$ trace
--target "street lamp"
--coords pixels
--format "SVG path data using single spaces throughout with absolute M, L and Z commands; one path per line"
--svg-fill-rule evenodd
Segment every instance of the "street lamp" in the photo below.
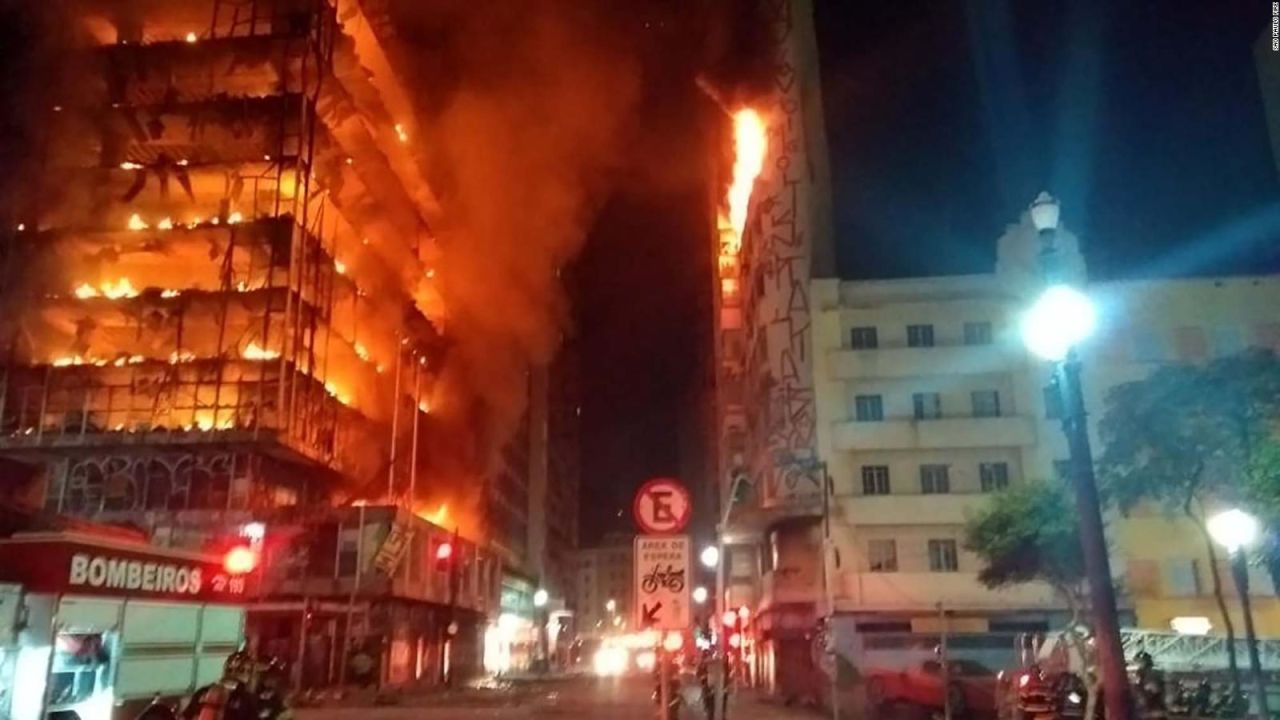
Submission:
M 547 590 L 539 588 L 541 589 L 536 590 L 533 596 L 533 603 L 536 608 L 542 608 L 546 606 L 549 598 L 549 594 Z
M 1127 720 L 1131 714 L 1130 691 L 1119 632 L 1119 622 L 1088 433 L 1087 420 L 1080 377 L 1081 363 L 1074 347 L 1089 336 L 1096 322 L 1096 312 L 1084 293 L 1063 283 L 1059 273 L 1055 243 L 1060 214 L 1059 202 L 1043 191 L 1030 206 L 1029 213 L 1040 238 L 1039 263 L 1047 288 L 1023 317 L 1020 327 L 1024 343 L 1032 354 L 1055 363 L 1055 385 L 1063 405 L 1062 426 L 1070 448 L 1069 475 L 1075 491 L 1082 550 L 1094 619 L 1096 647 L 1108 720 Z
M 617 608 L 617 604 L 615 600 L 611 598 L 612 599 L 608 599 L 605 605 L 606 611 L 611 614 L 615 613 Z
M 705 587 L 699 586 L 692 591 L 692 598 L 694 603 L 700 605 L 704 604 L 708 598 L 708 592 Z
M 720 551 L 718 547 L 714 545 L 708 545 L 700 552 L 700 561 L 705 568 L 714 569 L 718 566 L 720 558 Z
M 1232 572 L 1240 597 L 1245 626 L 1246 640 L 1252 678 L 1260 716 L 1264 718 L 1270 717 L 1266 693 L 1266 685 L 1261 666 L 1249 592 L 1249 582 L 1247 560 L 1245 549 L 1254 543 L 1258 535 L 1258 521 L 1248 513 L 1234 508 L 1216 514 L 1206 521 L 1206 528 L 1212 538 L 1226 549 L 1230 557 Z M 1239 685 L 1238 678 L 1234 678 L 1237 689 Z

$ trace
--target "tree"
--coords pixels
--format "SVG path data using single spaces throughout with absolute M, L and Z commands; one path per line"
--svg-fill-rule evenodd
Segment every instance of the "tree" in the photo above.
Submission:
M 1224 621 L 1233 679 L 1237 677 L 1233 627 L 1225 602 L 1216 546 L 1206 527 L 1206 506 L 1215 502 L 1231 502 L 1243 496 L 1245 472 L 1271 435 L 1280 402 L 1280 363 L 1271 351 L 1251 350 L 1201 366 L 1175 365 L 1161 367 L 1145 379 L 1116 386 L 1107 394 L 1105 414 L 1098 428 L 1105 447 L 1098 465 L 1104 495 L 1125 513 L 1142 503 L 1151 503 L 1169 513 L 1185 516 L 1200 530 L 1209 560 L 1213 592 Z
M 1249 509 L 1259 519 L 1266 531 L 1259 552 L 1272 580 L 1273 591 L 1280 595 L 1280 442 L 1272 439 L 1259 444 L 1252 456 L 1246 470 L 1244 481 L 1244 493 Z
M 1019 485 L 995 495 L 985 507 L 967 520 L 964 538 L 965 548 L 979 556 L 983 563 L 977 579 L 991 589 L 1041 580 L 1060 593 L 1075 615 L 1081 604 L 1084 569 L 1073 501 L 1061 485 L 1040 482 Z
M 1074 501 L 1062 484 L 1031 481 L 996 494 L 987 505 L 966 521 L 964 546 L 979 557 L 983 565 L 978 574 L 979 581 L 988 588 L 995 589 L 1028 582 L 1042 581 L 1053 587 L 1068 605 L 1072 617 L 1062 635 L 1067 644 L 1073 648 L 1088 670 L 1086 680 L 1087 699 L 1084 717 L 1093 717 L 1097 698 L 1098 678 L 1093 669 L 1096 658 L 1079 631 L 1079 617 L 1083 603 L 1085 572 Z

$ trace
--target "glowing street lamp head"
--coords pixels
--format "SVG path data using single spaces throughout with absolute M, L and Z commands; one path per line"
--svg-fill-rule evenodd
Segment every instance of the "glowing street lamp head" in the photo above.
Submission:
M 701 564 L 710 569 L 714 569 L 719 564 L 720 558 L 720 552 L 718 547 L 713 545 L 705 547 L 701 552 L 700 557 Z
M 1207 530 L 1213 539 L 1232 553 L 1254 543 L 1258 533 L 1258 522 L 1253 516 L 1239 509 L 1231 509 L 1216 514 L 1208 519 L 1206 523 Z
M 548 591 L 540 588 L 541 589 L 536 590 L 533 596 L 533 600 L 534 606 L 539 608 L 543 607 L 547 604 L 549 597 Z
M 692 594 L 692 598 L 695 604 L 704 604 L 708 598 L 708 592 L 706 588 L 700 586 L 693 589 Z
M 612 613 L 616 612 L 617 608 L 617 604 L 614 599 L 610 599 L 606 601 L 605 607 L 607 612 Z
M 1026 313 L 1022 316 L 1020 328 L 1023 341 L 1028 350 L 1042 359 L 1054 361 L 1063 360 L 1071 348 L 1091 335 L 1096 327 L 1096 311 L 1090 299 L 1081 291 L 1066 285 L 1055 285 L 1046 289 Z

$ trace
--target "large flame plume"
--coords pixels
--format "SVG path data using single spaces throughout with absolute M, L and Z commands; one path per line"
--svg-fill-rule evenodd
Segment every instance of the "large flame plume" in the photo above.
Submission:
M 758 112 L 750 108 L 744 108 L 733 113 L 734 157 L 732 180 L 727 194 L 728 220 L 733 233 L 731 250 L 735 255 L 740 248 L 754 182 L 763 169 L 767 145 L 766 125 Z

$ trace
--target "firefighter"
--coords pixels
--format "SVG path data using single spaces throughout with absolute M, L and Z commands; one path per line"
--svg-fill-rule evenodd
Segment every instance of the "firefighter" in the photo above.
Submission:
M 291 720 L 293 714 L 287 703 L 285 691 L 287 677 L 285 665 L 279 658 L 271 657 L 261 668 L 257 679 L 256 704 L 257 716 L 259 720 Z
M 182 713 L 183 720 L 258 720 L 254 695 L 250 687 L 254 664 L 248 653 L 237 651 L 228 657 L 224 664 L 222 679 L 196 690 Z

